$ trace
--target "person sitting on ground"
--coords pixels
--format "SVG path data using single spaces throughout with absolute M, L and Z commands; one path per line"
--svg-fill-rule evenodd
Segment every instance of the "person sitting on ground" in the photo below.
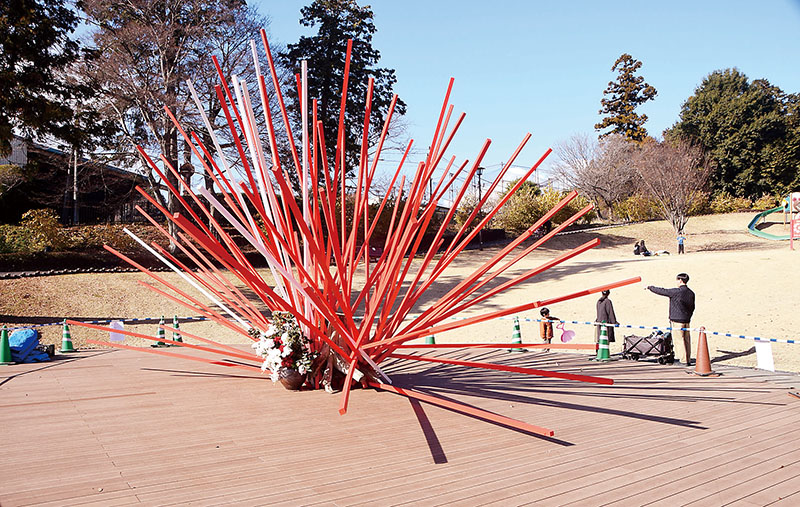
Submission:
M 640 249 L 640 254 L 643 256 L 651 256 L 652 254 L 647 248 L 644 240 L 641 240 L 639 245 Z
M 634 254 L 637 255 L 641 254 L 643 256 L 649 256 L 670 255 L 669 251 L 663 250 L 652 251 L 648 250 L 643 239 L 637 244 L 637 248 L 634 249 Z M 636 252 L 638 247 L 638 253 Z
M 540 311 L 542 318 L 540 322 L 540 336 L 544 343 L 550 344 L 554 335 L 553 326 L 553 322 L 557 322 L 561 320 L 555 316 L 551 316 L 548 308 L 544 307 Z M 544 348 L 543 352 L 549 352 L 550 348 Z
M 634 255 L 639 255 L 641 254 L 641 250 L 640 243 L 637 241 L 633 250 Z

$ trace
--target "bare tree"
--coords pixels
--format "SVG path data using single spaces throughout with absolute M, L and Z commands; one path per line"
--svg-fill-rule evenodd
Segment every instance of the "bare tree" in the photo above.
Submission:
M 81 5 L 88 18 L 98 28 L 91 35 L 98 54 L 93 76 L 102 87 L 108 106 L 106 113 L 118 120 L 129 150 L 133 151 L 133 144 L 157 149 L 173 167 L 178 168 L 178 132 L 165 110 L 179 118 L 183 118 L 187 101 L 185 95 L 180 93 L 181 83 L 189 74 L 193 44 L 201 37 L 204 26 L 208 24 L 204 17 L 205 9 L 196 1 L 169 0 L 162 2 L 150 0 L 84 0 Z M 172 195 L 163 203 L 171 212 L 176 210 Z M 153 189 L 157 188 L 156 179 L 144 162 Z M 177 185 L 177 180 L 167 171 L 168 183 Z M 153 195 L 163 202 L 161 194 L 154 190 Z
M 671 223 L 676 232 L 681 232 L 688 221 L 688 211 L 694 199 L 705 189 L 712 169 L 701 148 L 692 145 L 684 141 L 673 142 L 651 142 L 643 144 L 636 158 L 635 163 L 636 170 L 640 177 L 644 192 L 658 203 L 663 218 Z
M 555 145 L 554 150 L 560 161 L 554 164 L 554 170 L 558 177 L 563 180 L 566 185 L 580 190 L 584 174 L 590 171 L 599 150 L 597 141 L 586 134 L 575 134 L 565 141 L 562 141 Z
M 229 129 L 219 121 L 221 109 L 214 86 L 218 78 L 211 62 L 211 55 L 217 55 L 226 79 L 235 73 L 255 84 L 245 69 L 253 68 L 248 39 L 258 37 L 258 32 L 268 21 L 242 2 L 227 0 L 84 0 L 80 3 L 89 20 L 96 28 L 91 35 L 98 57 L 90 71 L 102 88 L 106 116 L 116 118 L 122 133 L 117 152 L 135 153 L 132 147 L 139 145 L 152 152 L 162 154 L 171 165 L 189 177 L 195 173 L 191 149 L 185 144 L 181 147 L 180 134 L 170 118 L 170 113 L 190 131 L 196 130 L 205 143 L 211 138 L 199 118 L 187 86 L 188 81 L 193 81 L 211 122 L 223 133 Z M 159 192 L 157 178 L 144 161 L 140 159 L 151 185 L 152 194 L 172 213 L 178 208 L 171 192 L 167 198 Z M 166 170 L 167 182 L 177 187 L 177 179 Z M 206 146 L 212 154 L 214 148 Z
M 218 24 L 206 32 L 206 36 L 197 46 L 191 78 L 210 122 L 223 150 L 235 152 L 235 144 L 216 93 L 215 87 L 220 85 L 219 76 L 210 57 L 215 56 L 224 76 L 229 80 L 235 75 L 239 81 L 247 83 L 252 94 L 257 89 L 256 74 L 251 50 L 250 41 L 258 38 L 258 31 L 269 26 L 269 18 L 261 15 L 254 9 L 239 4 L 232 13 L 235 22 L 226 22 Z M 279 146 L 287 146 L 288 137 L 281 125 L 278 103 L 274 89 L 268 83 L 267 87 L 267 96 L 273 120 L 276 125 L 275 134 Z M 197 131 L 204 144 L 212 153 L 212 136 L 203 124 L 197 112 L 191 108 L 185 121 L 192 128 Z M 227 158 L 232 167 L 241 169 L 241 161 L 237 153 Z M 263 113 L 260 100 L 254 100 L 253 104 L 255 117 L 260 119 Z M 288 70 L 278 65 L 279 81 L 287 78 Z M 260 61 L 264 62 L 263 46 L 259 41 L 256 46 Z M 212 183 L 210 175 L 204 174 L 206 188 L 211 190 Z M 282 46 L 270 43 L 272 52 L 276 54 L 282 50 Z M 268 143 L 266 128 L 262 130 L 262 143 Z M 240 141 L 244 144 L 245 140 L 241 137 Z M 269 83 L 270 78 L 265 76 Z
M 560 160 L 554 167 L 554 171 L 568 186 L 577 190 L 595 204 L 599 216 L 603 219 L 603 210 L 610 210 L 613 204 L 625 199 L 635 192 L 637 175 L 632 163 L 633 157 L 638 147 L 620 135 L 611 135 L 598 142 L 586 134 L 573 136 L 568 140 L 558 144 L 554 149 Z

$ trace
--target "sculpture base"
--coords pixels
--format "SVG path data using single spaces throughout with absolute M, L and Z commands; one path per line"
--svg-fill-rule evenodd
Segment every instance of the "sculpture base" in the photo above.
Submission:
M 283 368 L 280 372 L 280 376 L 279 381 L 286 389 L 291 390 L 299 390 L 305 382 L 305 376 L 300 374 L 299 372 L 293 369 Z

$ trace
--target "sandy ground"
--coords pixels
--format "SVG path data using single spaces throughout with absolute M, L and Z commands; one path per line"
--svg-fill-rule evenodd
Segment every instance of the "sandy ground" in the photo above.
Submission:
M 552 240 L 506 272 L 490 286 L 494 286 L 543 263 L 580 244 L 599 238 L 600 245 L 542 274 L 463 313 L 463 317 L 551 298 L 637 276 L 642 277 L 642 282 L 612 291 L 611 297 L 620 323 L 628 325 L 667 326 L 668 300 L 643 289 L 648 285 L 675 287 L 675 274 L 686 271 L 691 277 L 689 285 L 697 294 L 697 307 L 691 327 L 703 326 L 710 331 L 785 340 L 798 338 L 795 330 L 797 298 L 795 294 L 800 284 L 800 251 L 790 251 L 788 242 L 762 240 L 745 232 L 753 213 L 691 217 L 687 227 L 687 255 L 675 255 L 676 246 L 671 226 L 659 221 L 567 235 Z M 78 274 L 0 281 L 0 323 L 27 325 L 69 318 L 92 319 L 188 316 L 196 314 L 154 293 L 138 283 L 148 278 L 142 274 Z M 426 294 L 414 314 L 431 304 L 498 250 L 498 246 L 465 252 Z M 436 336 L 436 342 L 510 342 L 514 322 L 508 318 L 462 328 Z M 754 340 L 708 335 L 711 360 L 727 364 L 755 367 L 756 359 Z M 550 305 L 551 313 L 564 320 L 594 321 L 596 295 Z M 228 343 L 246 342 L 246 338 L 208 322 L 182 323 L 182 330 Z M 800 372 L 800 344 L 771 344 L 776 370 Z M 644 238 L 651 250 L 668 250 L 673 254 L 646 258 L 632 256 L 633 243 Z M 76 346 L 84 346 L 86 339 L 106 339 L 108 334 L 73 326 L 72 335 Z M 577 334 L 574 343 L 593 343 L 593 328 L 587 325 L 567 324 Z M 538 342 L 538 323 L 522 320 L 521 329 L 524 342 Z M 60 326 L 41 327 L 44 343 L 61 343 Z M 620 329 L 611 352 L 621 352 L 623 334 L 645 335 L 648 331 Z M 156 323 L 130 326 L 126 328 L 155 337 Z M 788 232 L 781 223 L 766 224 L 770 233 L 781 234 Z M 158 274 L 184 288 L 189 286 L 173 274 Z M 533 319 L 540 317 L 536 309 L 518 315 Z M 697 342 L 697 333 L 693 333 L 693 349 Z M 146 341 L 131 340 L 132 345 Z

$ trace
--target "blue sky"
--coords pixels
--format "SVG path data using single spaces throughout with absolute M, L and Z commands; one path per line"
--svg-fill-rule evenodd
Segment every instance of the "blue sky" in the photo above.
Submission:
M 639 2 L 635 1 L 600 2 L 590 1 L 558 2 L 514 1 L 478 2 L 461 1 L 377 0 L 371 2 L 377 32 L 373 40 L 382 57 L 380 65 L 396 69 L 396 91 L 407 104 L 407 133 L 421 149 L 429 144 L 449 78 L 456 78 L 452 99 L 456 111 L 468 113 L 451 151 L 461 161 L 474 158 L 486 137 L 493 141 L 484 163 L 489 174 L 507 159 L 527 132 L 534 134 L 516 163 L 531 166 L 547 148 L 577 133 L 593 134 L 603 90 L 616 75 L 609 69 L 624 51 L 644 63 L 639 74 L 659 91 L 656 99 L 638 109 L 649 117 L 646 127 L 651 135 L 658 136 L 677 120 L 680 108 L 706 75 L 717 69 L 737 67 L 751 79 L 764 78 L 787 92 L 800 92 L 800 0 Z M 292 43 L 309 30 L 299 25 L 299 10 L 311 0 L 260 1 L 260 10 L 271 17 L 270 35 L 275 42 Z

